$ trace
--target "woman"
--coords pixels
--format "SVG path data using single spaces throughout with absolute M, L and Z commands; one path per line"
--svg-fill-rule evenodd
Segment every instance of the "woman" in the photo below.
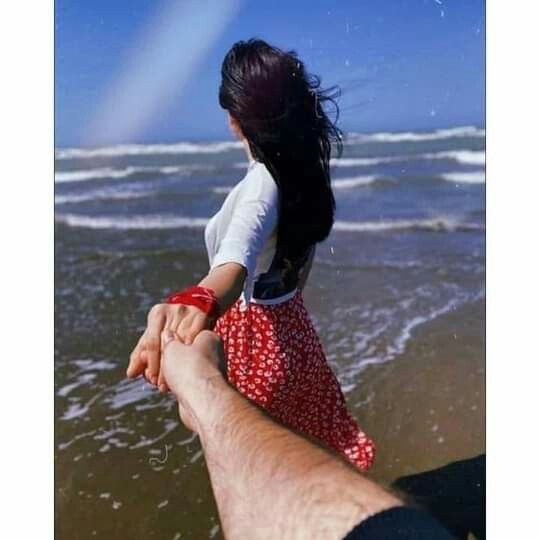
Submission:
M 319 340 L 303 303 L 301 292 L 309 272 L 316 244 L 327 237 L 333 224 L 335 203 L 330 184 L 329 165 L 332 142 L 341 150 L 340 132 L 332 123 L 323 108 L 325 102 L 335 103 L 332 97 L 322 91 L 318 79 L 307 74 L 302 63 L 293 52 L 284 52 L 258 39 L 235 43 L 223 61 L 219 103 L 228 112 L 230 127 L 243 142 L 249 159 L 248 172 L 228 196 L 221 209 L 210 221 L 205 230 L 205 241 L 210 263 L 210 272 L 198 286 L 171 295 L 165 304 L 154 306 L 150 313 L 147 328 L 131 355 L 128 376 L 135 377 L 142 373 L 163 392 L 168 389 L 159 368 L 161 330 L 172 329 L 188 345 L 202 329 L 213 328 L 223 338 L 229 382 L 247 397 L 263 407 L 274 417 L 300 432 L 318 439 L 342 454 L 364 472 L 371 466 L 374 456 L 374 443 L 362 432 L 348 410 L 338 382 L 327 362 Z

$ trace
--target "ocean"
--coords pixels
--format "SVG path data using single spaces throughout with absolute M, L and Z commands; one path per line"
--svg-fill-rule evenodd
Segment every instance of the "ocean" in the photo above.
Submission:
M 142 380 L 128 381 L 124 376 L 129 354 L 143 330 L 148 309 L 172 291 L 194 283 L 208 271 L 202 229 L 248 166 L 241 143 L 223 142 L 128 145 L 99 148 L 58 148 L 55 153 L 55 434 L 56 522 L 58 538 L 150 537 L 168 539 L 222 537 L 198 438 L 180 425 L 172 396 L 159 394 Z M 483 451 L 485 244 L 485 130 L 467 126 L 424 132 L 347 134 L 342 157 L 332 159 L 332 182 L 337 205 L 336 221 L 330 237 L 319 246 L 305 298 L 331 364 L 361 425 L 376 439 L 378 453 L 374 477 L 388 483 L 398 477 Z

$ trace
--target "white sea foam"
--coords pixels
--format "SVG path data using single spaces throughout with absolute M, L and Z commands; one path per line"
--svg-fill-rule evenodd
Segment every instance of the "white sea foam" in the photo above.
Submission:
M 455 172 L 445 173 L 440 176 L 444 180 L 457 183 L 461 183 L 480 184 L 485 183 L 485 171 L 471 171 L 467 172 Z
M 87 170 L 59 171 L 55 173 L 55 182 L 61 183 L 62 182 L 69 182 L 84 181 L 93 179 L 108 178 L 122 178 L 133 174 L 133 167 L 128 167 L 127 169 L 117 170 L 110 168 L 102 168 Z
M 418 230 L 440 232 L 484 230 L 484 226 L 476 223 L 466 223 L 454 218 L 443 217 L 438 218 L 399 220 L 389 220 L 358 222 L 336 221 L 333 228 L 335 231 L 350 232 L 380 232 L 402 230 Z
M 330 163 L 331 166 L 353 167 L 354 166 L 365 166 L 376 165 L 382 163 L 386 163 L 405 160 L 409 159 L 409 156 L 386 156 L 384 157 L 373 157 L 351 158 L 331 158 Z M 234 164 L 234 168 L 241 169 L 247 169 L 248 165 L 248 162 L 238 162 Z
M 410 142 L 429 141 L 463 137 L 485 137 L 485 129 L 478 128 L 474 126 L 464 126 L 452 128 L 441 129 L 430 132 L 383 132 L 367 134 L 357 133 L 352 133 L 347 136 L 346 143 L 351 144 L 375 142 L 380 142 L 384 143 L 389 142 Z
M 413 154 L 392 156 L 371 157 L 359 158 L 334 158 L 330 161 L 331 166 L 346 167 L 355 167 L 370 166 L 387 163 L 391 163 L 418 160 L 426 160 L 445 159 L 457 161 L 459 163 L 470 165 L 485 165 L 485 151 L 457 150 L 455 151 L 445 151 L 430 153 Z
M 97 148 L 73 148 L 57 149 L 55 153 L 55 158 L 59 160 L 66 159 L 80 159 L 102 157 L 138 156 L 143 155 L 167 155 L 190 154 L 216 154 L 242 148 L 243 144 L 240 142 L 223 141 L 212 143 L 199 143 L 181 142 L 173 144 L 128 144 Z
M 231 192 L 234 187 L 235 186 L 219 186 L 212 188 L 212 191 L 217 194 L 227 194 Z
M 73 382 L 69 384 L 63 386 L 57 391 L 57 395 L 61 397 L 65 397 L 75 389 L 86 384 L 93 381 L 96 377 L 96 373 L 87 373 L 80 376 Z
M 435 159 L 445 159 L 454 160 L 460 163 L 475 165 L 481 165 L 485 164 L 485 151 L 458 150 L 446 151 L 427 153 L 412 154 L 388 156 L 361 157 L 353 158 L 333 158 L 329 161 L 331 166 L 346 167 L 355 167 L 370 166 L 382 164 L 416 160 Z M 234 168 L 242 169 L 246 169 L 248 165 L 247 162 L 239 162 L 234 164 Z
M 394 343 L 388 347 L 387 355 L 384 361 L 392 360 L 398 355 L 403 353 L 412 335 L 413 330 L 418 327 L 456 309 L 464 304 L 476 302 L 484 297 L 484 293 L 480 292 L 472 295 L 462 292 L 456 291 L 454 297 L 450 299 L 442 306 L 434 308 L 427 313 L 414 316 L 405 323 L 400 332 L 396 337 Z
M 368 166 L 399 161 L 402 161 L 408 159 L 406 156 L 388 156 L 386 157 L 377 157 L 355 158 L 333 158 L 329 161 L 331 166 L 349 167 L 364 166 Z
M 337 179 L 332 181 L 332 187 L 337 190 L 344 189 L 350 189 L 356 187 L 362 186 L 366 186 L 375 183 L 378 179 L 378 177 L 373 175 L 366 175 L 362 176 L 358 176 Z
M 151 215 L 146 216 L 138 215 L 129 217 L 119 216 L 90 216 L 74 214 L 56 215 L 56 221 L 69 226 L 96 229 L 144 230 L 157 229 L 201 228 L 207 224 L 208 218 L 191 218 L 179 216 L 173 216 Z
M 199 218 L 168 215 L 104 216 L 89 216 L 69 213 L 56 215 L 56 221 L 69 226 L 96 229 L 109 229 L 132 230 L 196 228 L 203 228 L 208 222 L 210 218 Z M 485 230 L 484 225 L 477 223 L 467 223 L 456 218 L 440 217 L 441 218 L 401 220 L 391 220 L 358 222 L 336 221 L 333 228 L 336 232 L 357 232 L 372 233 L 401 230 L 415 230 L 441 232 Z
M 127 190 L 105 189 L 93 190 L 80 193 L 73 193 L 69 194 L 55 195 L 55 204 L 59 205 L 71 203 L 77 203 L 92 200 L 126 200 L 144 198 L 154 193 L 152 190 Z
M 438 282 L 436 283 L 424 283 L 414 288 L 404 288 L 392 287 L 392 300 L 381 305 L 379 300 L 372 304 L 367 302 L 351 307 L 337 307 L 330 315 L 330 320 L 323 322 L 330 337 L 331 346 L 328 352 L 330 361 L 339 356 L 338 377 L 348 392 L 358 384 L 358 374 L 370 364 L 378 364 L 394 360 L 405 351 L 417 328 L 468 303 L 473 303 L 486 296 L 482 289 L 474 291 L 452 282 Z M 347 328 L 353 319 L 355 329 L 343 332 L 343 328 Z
M 485 165 L 485 151 L 457 150 L 452 151 L 445 151 L 434 153 L 423 154 L 422 159 L 452 159 L 460 163 L 470 165 Z
M 95 148 L 62 148 L 56 149 L 55 154 L 56 159 L 80 159 L 102 157 L 112 157 L 150 155 L 206 154 L 216 154 L 243 148 L 243 143 L 236 141 L 219 141 L 202 143 L 186 142 L 181 142 L 169 144 L 126 144 Z M 346 144 L 353 144 L 369 142 L 388 142 L 427 141 L 463 137 L 485 137 L 485 130 L 472 126 L 458 127 L 438 130 L 430 132 L 383 132 L 366 134 L 360 133 L 349 133 L 346 138 Z
M 393 360 L 404 352 L 416 329 L 429 322 L 457 309 L 466 303 L 473 303 L 484 297 L 483 291 L 472 294 L 448 285 L 444 295 L 451 294 L 449 298 L 439 298 L 435 291 L 423 291 L 423 286 L 413 291 L 413 295 L 420 296 L 427 293 L 426 297 L 431 297 L 430 303 L 434 304 L 431 308 L 411 309 L 415 302 L 414 298 L 406 298 L 396 303 L 396 309 L 385 309 L 367 310 L 366 328 L 349 336 L 345 344 L 352 338 L 353 342 L 349 353 L 341 355 L 356 360 L 347 368 L 343 368 L 339 374 L 348 392 L 356 386 L 358 379 L 358 374 L 369 365 L 385 363 Z M 382 334 L 385 338 L 385 344 L 381 351 L 378 345 L 378 339 Z M 374 324 L 373 328 L 369 328 L 370 322 Z
M 55 174 L 55 182 L 59 183 L 68 182 L 86 181 L 90 180 L 110 178 L 111 179 L 119 179 L 138 174 L 156 174 L 167 175 L 183 173 L 188 174 L 197 171 L 211 171 L 215 169 L 212 165 L 194 164 L 192 165 L 185 165 L 157 167 L 131 166 L 121 169 L 116 169 L 107 167 L 84 170 L 58 171 Z

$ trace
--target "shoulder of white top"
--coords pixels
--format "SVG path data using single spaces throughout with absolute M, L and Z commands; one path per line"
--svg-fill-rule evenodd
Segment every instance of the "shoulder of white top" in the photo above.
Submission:
M 277 194 L 277 186 L 271 174 L 263 163 L 259 162 L 255 162 L 249 169 L 244 180 L 253 189 L 257 189 L 268 195 Z

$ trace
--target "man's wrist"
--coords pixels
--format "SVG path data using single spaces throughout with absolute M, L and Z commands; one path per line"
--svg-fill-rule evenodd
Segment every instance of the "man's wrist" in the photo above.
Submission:
M 215 372 L 203 376 L 193 377 L 184 383 L 182 388 L 174 388 L 173 391 L 176 396 L 181 408 L 188 409 L 192 418 L 192 428 L 201 436 L 206 432 L 210 431 L 215 424 L 221 420 L 221 413 L 227 408 L 227 403 L 236 393 L 227 383 L 220 372 L 216 368 Z

